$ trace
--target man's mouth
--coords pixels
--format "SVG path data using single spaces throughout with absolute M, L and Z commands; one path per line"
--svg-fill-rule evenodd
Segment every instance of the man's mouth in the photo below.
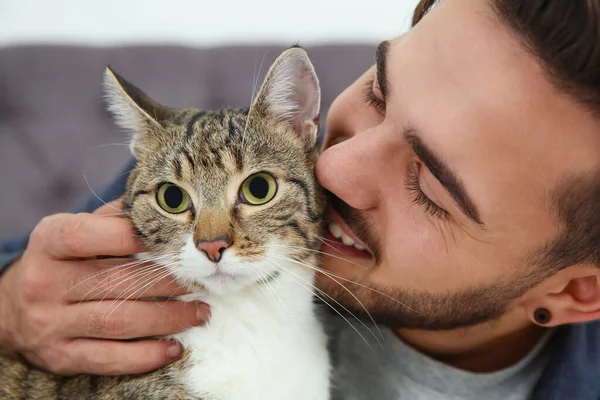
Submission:
M 372 258 L 372 254 L 368 249 L 365 243 L 356 236 L 339 214 L 332 209 L 330 209 L 328 215 L 328 231 L 326 235 L 326 242 L 323 250 L 331 255 L 344 256 L 348 256 L 364 258 Z

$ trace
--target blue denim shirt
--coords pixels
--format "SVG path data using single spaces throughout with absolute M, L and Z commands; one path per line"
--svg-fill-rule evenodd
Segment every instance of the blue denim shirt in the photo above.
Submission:
M 600 400 L 600 320 L 590 323 L 564 326 L 557 329 L 548 348 L 552 352 L 550 361 L 538 383 L 533 396 L 532 400 Z M 26 248 L 28 241 L 28 236 L 9 238 L 0 245 L 0 272 L 9 266 Z M 124 192 L 128 174 L 135 162 L 131 162 L 115 180 L 98 191 L 98 196 L 106 201 L 113 200 L 121 196 Z M 91 212 L 103 204 L 96 196 L 90 196 L 73 211 L 78 212 Z

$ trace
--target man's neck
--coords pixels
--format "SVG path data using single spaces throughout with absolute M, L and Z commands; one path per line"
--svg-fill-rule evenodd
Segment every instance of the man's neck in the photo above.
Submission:
M 395 332 L 402 340 L 417 350 L 439 361 L 457 368 L 477 373 L 493 372 L 509 367 L 522 359 L 530 352 L 546 333 L 547 329 L 532 324 L 528 321 L 511 314 L 508 314 L 498 320 L 473 327 L 449 331 L 432 331 L 399 329 Z

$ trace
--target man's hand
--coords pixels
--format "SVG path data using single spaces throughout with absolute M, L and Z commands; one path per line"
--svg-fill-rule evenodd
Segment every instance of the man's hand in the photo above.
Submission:
M 43 219 L 32 232 L 28 246 L 21 259 L 13 264 L 0 278 L 0 346 L 20 351 L 30 362 L 55 373 L 66 375 L 81 373 L 111 375 L 141 373 L 156 369 L 173 361 L 181 355 L 181 346 L 173 341 L 151 339 L 151 337 L 172 334 L 202 323 L 210 312 L 205 304 L 165 300 L 177 295 L 184 294 L 185 290 L 175 284 L 172 276 L 165 276 L 162 268 L 125 257 L 144 250 L 136 240 L 129 222 L 115 215 L 121 215 L 120 204 L 116 202 L 103 207 L 93 214 L 58 214 Z M 149 298 L 165 298 L 160 301 L 150 301 Z M 120 258 L 95 258 L 99 256 L 111 256 Z

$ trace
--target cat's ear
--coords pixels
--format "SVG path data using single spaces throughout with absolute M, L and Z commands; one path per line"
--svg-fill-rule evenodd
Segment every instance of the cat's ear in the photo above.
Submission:
M 163 127 L 164 122 L 168 120 L 173 114 L 173 110 L 156 102 L 137 87 L 127 81 L 109 66 L 105 69 L 104 80 L 105 94 L 109 112 L 113 114 L 118 125 L 132 133 L 130 141 L 130 151 L 137 158 L 148 145 L 148 141 L 153 134 L 159 129 Z
M 319 132 L 320 94 L 319 82 L 313 66 L 307 54 L 302 48 L 293 47 L 281 54 L 271 67 L 251 108 L 251 112 L 256 113 L 263 117 L 270 117 L 280 121 L 289 123 L 296 133 L 309 139 L 314 144 Z

